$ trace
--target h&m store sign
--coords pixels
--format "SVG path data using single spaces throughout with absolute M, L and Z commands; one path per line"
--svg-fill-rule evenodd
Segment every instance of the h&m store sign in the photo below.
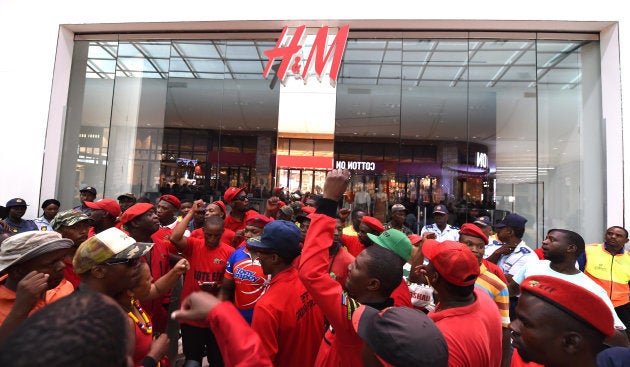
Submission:
M 268 60 L 262 76 L 267 78 L 275 60 L 281 60 L 275 76 L 282 82 L 290 74 L 296 78 L 300 78 L 306 83 L 309 76 L 316 75 L 321 83 L 323 75 L 329 74 L 331 85 L 335 86 L 346 44 L 349 31 L 349 25 L 340 27 L 334 37 L 328 35 L 329 26 L 322 26 L 314 36 L 305 34 L 306 26 L 302 25 L 296 28 L 292 36 L 288 34 L 288 27 L 285 26 L 274 48 L 263 51 Z

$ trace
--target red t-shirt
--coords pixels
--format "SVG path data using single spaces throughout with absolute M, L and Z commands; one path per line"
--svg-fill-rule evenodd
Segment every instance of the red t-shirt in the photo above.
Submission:
M 234 250 L 231 246 L 221 243 L 215 248 L 208 248 L 205 244 L 205 240 L 201 239 L 188 237 L 186 247 L 183 253 L 185 257 L 190 263 L 190 268 L 185 274 L 181 297 L 182 300 L 193 292 L 201 290 L 199 284 L 205 282 L 216 282 L 220 284 L 222 282 L 227 261 Z M 204 327 L 204 323 L 200 322 L 184 321 L 188 324 L 199 327 Z
M 342 235 L 341 238 L 342 243 L 350 254 L 355 257 L 358 256 L 359 253 L 365 249 L 365 247 L 360 241 L 358 237 L 359 236 Z
M 331 262 L 329 266 L 329 273 L 332 278 L 336 280 L 344 288 L 347 277 L 348 273 L 348 268 L 349 264 L 353 263 L 355 259 L 346 249 L 341 247 L 335 256 L 331 258 Z
M 225 217 L 224 224 L 224 228 L 230 230 L 234 232 L 245 228 L 247 220 L 254 216 L 259 214 L 254 210 L 250 210 L 246 212 L 242 221 L 235 219 L 230 213 Z
M 235 233 L 232 231 L 224 228 L 224 231 L 220 239 L 220 242 L 225 243 L 231 245 L 232 239 L 233 238 Z M 204 239 L 204 235 L 203 228 L 200 228 L 193 230 L 190 235 L 190 237 Z
M 79 275 L 74 272 L 74 268 L 72 263 L 72 259 L 64 258 L 64 262 L 66 266 L 64 270 L 64 278 L 69 282 L 70 282 L 75 289 L 77 288 L 81 281 L 81 279 Z
M 151 236 L 154 244 L 149 253 L 144 257 L 145 261 L 149 264 L 151 275 L 154 281 L 158 279 L 170 271 L 171 267 L 169 259 L 169 251 L 165 243 L 157 236 Z M 170 301 L 170 293 L 152 300 L 143 301 L 140 303 L 152 320 L 154 330 L 161 333 L 165 331 L 167 322 L 169 318 L 167 308 Z
M 447 343 L 449 353 L 448 366 L 480 366 L 497 367 L 501 365 L 502 335 L 502 326 L 500 313 L 496 305 L 486 292 L 475 286 L 474 293 L 476 299 L 472 304 L 461 307 L 452 308 L 436 312 L 429 312 L 428 316 L 432 319 L 443 334 Z
M 290 266 L 273 277 L 266 291 L 256 304 L 251 327 L 258 333 L 261 338 L 263 346 L 275 367 L 313 366 L 324 334 L 324 316 L 312 297 L 298 278 L 297 271 L 293 266 Z

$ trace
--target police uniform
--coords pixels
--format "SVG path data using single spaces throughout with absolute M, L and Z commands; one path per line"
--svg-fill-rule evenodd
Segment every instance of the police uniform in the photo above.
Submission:
M 497 264 L 505 274 L 516 275 L 522 267 L 531 261 L 538 261 L 538 256 L 528 247 L 524 241 L 521 241 L 510 254 L 502 255 L 497 262 Z M 495 251 L 503 245 L 499 240 L 495 239 L 486 247 L 484 258 L 491 256 Z
M 447 223 L 443 231 L 438 228 L 437 224 L 433 223 L 434 224 L 425 225 L 421 231 L 421 235 L 427 232 L 431 232 L 436 234 L 436 240 L 439 242 L 448 241 L 446 240 L 455 241 L 459 241 L 459 228 L 451 225 Z
M 33 221 L 41 231 L 53 231 L 53 229 L 51 223 L 43 216 L 40 217 L 33 220 Z

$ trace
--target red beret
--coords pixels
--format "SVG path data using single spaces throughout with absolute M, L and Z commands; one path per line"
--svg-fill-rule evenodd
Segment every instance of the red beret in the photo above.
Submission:
M 180 209 L 181 205 L 181 201 L 176 197 L 174 195 L 166 194 L 167 195 L 163 195 L 158 199 L 161 201 L 165 201 L 173 205 L 176 209 Z
M 120 220 L 121 224 L 125 224 L 153 209 L 155 209 L 154 205 L 149 203 L 138 203 L 133 205 L 124 212 Z
M 213 201 L 211 204 L 217 205 L 223 212 L 224 215 L 226 215 L 226 208 L 225 203 L 224 203 L 221 201 Z
M 226 203 L 230 203 L 240 192 L 244 190 L 244 188 L 234 187 L 230 187 L 225 191 L 224 196 L 224 200 Z
M 364 215 L 361 220 L 361 223 L 364 223 L 374 230 L 379 232 L 379 234 L 383 232 L 384 231 L 384 227 L 381 221 L 374 217 Z
M 474 284 L 480 273 L 480 268 L 478 260 L 472 252 L 467 246 L 461 243 L 453 241 L 448 241 L 438 242 L 432 239 L 428 239 L 423 243 L 422 250 L 424 255 L 433 265 L 440 275 L 450 283 L 457 286 L 468 286 Z
M 461 235 L 465 235 L 482 239 L 487 245 L 488 241 L 488 238 L 479 227 L 473 224 L 469 223 L 466 223 L 461 226 L 459 233 Z
M 246 225 L 249 226 L 253 226 L 261 228 L 264 228 L 266 224 L 267 224 L 272 221 L 269 217 L 260 214 L 256 214 L 246 220 Z
M 408 236 L 409 240 L 411 241 L 412 245 L 415 245 L 422 240 L 422 236 L 415 234 L 411 234 L 409 235 Z
M 530 293 L 537 297 L 569 314 L 573 317 L 583 321 L 599 331 L 607 337 L 612 337 L 615 333 L 613 316 L 609 308 L 599 296 L 592 292 L 582 287 L 556 277 L 541 275 L 535 275 L 524 279 L 520 286 L 521 291 Z
M 86 206 L 92 209 L 99 210 L 104 210 L 109 213 L 112 217 L 116 218 L 120 215 L 121 209 L 119 205 L 116 201 L 112 199 L 105 198 L 94 202 L 83 202 Z

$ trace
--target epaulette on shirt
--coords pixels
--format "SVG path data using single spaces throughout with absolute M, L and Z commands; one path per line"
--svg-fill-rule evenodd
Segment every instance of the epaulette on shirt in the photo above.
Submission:
M 531 253 L 531 250 L 524 246 L 520 248 L 519 252 L 523 254 L 526 254 Z
M 460 230 L 460 227 L 449 225 L 452 229 L 459 230 Z

